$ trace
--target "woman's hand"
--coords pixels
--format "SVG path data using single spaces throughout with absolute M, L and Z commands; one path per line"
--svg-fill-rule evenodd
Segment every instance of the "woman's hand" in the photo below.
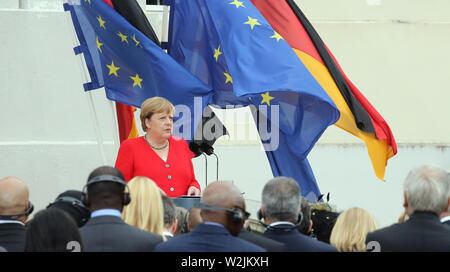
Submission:
M 187 192 L 187 195 L 190 196 L 198 196 L 200 195 L 200 191 L 197 187 L 193 186 L 190 186 Z

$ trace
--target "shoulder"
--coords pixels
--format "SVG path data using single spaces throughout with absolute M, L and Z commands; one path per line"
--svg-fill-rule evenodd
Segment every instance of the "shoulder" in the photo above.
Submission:
M 187 148 L 188 144 L 187 141 L 182 138 L 175 136 L 171 136 L 169 139 L 170 143 L 173 144 L 182 146 L 186 146 Z
M 120 145 L 121 148 L 124 147 L 136 146 L 137 145 L 142 144 L 143 140 L 143 139 L 142 135 L 141 137 L 127 139 L 123 141 Z

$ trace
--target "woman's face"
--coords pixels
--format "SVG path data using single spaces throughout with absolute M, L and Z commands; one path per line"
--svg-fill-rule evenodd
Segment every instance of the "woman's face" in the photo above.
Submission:
M 173 113 L 155 113 L 150 117 L 152 118 L 147 118 L 145 121 L 147 128 L 147 132 L 152 134 L 152 136 L 157 137 L 159 137 L 167 139 L 172 135 L 173 129 Z

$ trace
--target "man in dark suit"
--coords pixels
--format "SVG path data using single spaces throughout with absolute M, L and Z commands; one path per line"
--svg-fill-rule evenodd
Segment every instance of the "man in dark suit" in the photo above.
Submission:
M 264 218 L 264 222 L 268 225 L 264 235 L 266 237 L 285 244 L 287 251 L 294 252 L 337 252 L 335 248 L 325 243 L 316 240 L 300 233 L 297 229 L 302 220 L 301 211 L 301 193 L 300 188 L 297 182 L 291 178 L 283 177 L 278 177 L 271 180 L 264 186 L 262 194 L 262 205 L 260 211 L 260 217 Z
M 174 234 L 176 231 L 178 223 L 176 206 L 172 199 L 166 196 L 167 195 L 162 195 L 161 198 L 163 204 L 164 216 L 163 235 L 164 235 L 166 239 L 170 239 L 174 237 Z
M 91 218 L 80 230 L 84 245 L 86 251 L 97 252 L 148 252 L 153 251 L 155 246 L 162 241 L 162 237 L 156 234 L 145 231 L 129 225 L 124 222 L 121 217 L 121 213 L 124 205 L 127 205 L 131 201 L 127 192 L 125 192 L 126 185 L 123 174 L 118 169 L 108 166 L 103 166 L 96 169 L 89 175 L 88 182 L 83 190 L 87 189 L 87 194 L 84 195 L 84 204 L 90 208 L 91 212 Z
M 31 204 L 29 201 L 29 190 L 25 183 L 21 180 L 15 177 L 6 177 L 0 180 L 0 247 L 2 247 L 9 252 L 23 252 L 25 244 L 25 223 L 29 215 L 33 209 Z
M 196 226 L 191 232 L 178 236 L 158 245 L 155 250 L 159 252 L 264 252 L 264 249 L 253 244 L 236 237 L 240 232 L 244 222 L 248 214 L 245 210 L 245 202 L 239 190 L 232 184 L 228 182 L 217 181 L 210 184 L 205 188 L 201 201 L 196 207 L 201 208 L 201 215 L 203 222 Z
M 383 252 L 423 252 L 428 251 L 435 252 L 439 251 L 450 252 L 450 228 L 440 222 L 439 217 L 440 214 L 449 210 L 450 200 L 449 196 L 450 186 L 450 176 L 448 172 L 443 169 L 431 166 L 422 166 L 411 170 L 406 179 L 403 186 L 404 194 L 404 206 L 409 217 L 407 221 L 389 226 L 368 234 L 366 240 L 366 244 L 378 249 Z

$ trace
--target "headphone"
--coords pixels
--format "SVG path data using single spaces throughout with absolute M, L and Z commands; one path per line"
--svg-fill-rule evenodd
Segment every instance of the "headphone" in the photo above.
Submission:
M 124 192 L 124 197 L 123 204 L 124 206 L 128 205 L 131 201 L 131 197 L 129 192 L 129 188 L 126 182 L 122 179 L 118 177 L 110 175 L 101 175 L 88 180 L 88 181 L 84 187 L 83 187 L 81 195 L 81 201 L 85 206 L 89 206 L 88 200 L 87 197 L 87 189 L 90 185 L 101 182 L 113 182 L 121 184 L 125 186 L 128 192 Z
M 74 207 L 83 212 L 82 219 L 81 217 L 82 223 L 83 223 L 87 222 L 90 217 L 90 211 L 88 207 L 80 200 L 74 197 L 70 196 L 60 196 L 53 202 L 49 204 L 46 208 L 50 208 L 56 204 L 62 203 L 66 203 L 73 206 Z
M 263 218 L 262 212 L 260 208 L 257 213 L 257 216 L 260 224 L 269 229 L 278 230 L 288 231 L 289 230 L 298 228 L 301 224 L 303 220 L 303 214 L 301 211 L 298 215 L 297 222 L 297 224 L 293 225 L 280 225 L 270 226 L 261 221 Z M 281 215 L 284 214 L 289 214 L 287 213 L 280 213 Z
M 231 209 L 213 205 L 202 202 L 196 202 L 193 207 L 198 208 L 204 210 L 220 210 L 229 212 L 231 215 L 232 222 L 235 224 L 239 224 L 243 223 L 244 219 L 244 215 L 246 218 L 250 216 L 249 212 L 244 212 L 236 207 L 235 209 Z
M 28 207 L 26 211 L 22 213 L 18 214 L 8 215 L 0 215 L 0 220 L 15 220 L 21 217 L 26 216 L 27 216 L 33 212 L 34 208 L 33 204 L 29 201 L 28 203 Z

